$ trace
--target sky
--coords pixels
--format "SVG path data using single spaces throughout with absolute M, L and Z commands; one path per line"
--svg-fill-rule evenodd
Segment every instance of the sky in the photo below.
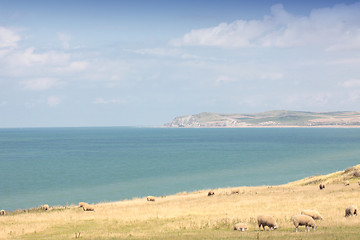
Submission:
M 70 0 L 54 1 L 0 0 L 0 128 L 28 127 L 149 126 L 160 126 L 176 117 L 204 112 L 227 113 L 251 113 L 275 110 L 315 111 L 319 112 L 338 111 L 360 111 L 360 1 L 325 0 L 305 1 L 241 0 L 190 0 L 175 1 L 155 0 L 108 0 L 100 1 Z

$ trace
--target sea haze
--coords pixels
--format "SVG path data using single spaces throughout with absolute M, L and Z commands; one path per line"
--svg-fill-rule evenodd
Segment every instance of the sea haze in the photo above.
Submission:
M 360 129 L 356 128 L 339 129 L 335 128 L 253 128 L 231 129 L 190 129 L 114 127 L 110 128 L 44 128 L 22 129 L 0 129 L 0 162 L 2 170 L 0 176 L 0 209 L 12 210 L 36 207 L 42 204 L 57 205 L 76 204 L 80 201 L 95 203 L 105 201 L 115 201 L 150 195 L 166 195 L 184 191 L 225 187 L 267 185 L 282 184 L 312 175 L 325 174 L 359 164 L 360 146 Z

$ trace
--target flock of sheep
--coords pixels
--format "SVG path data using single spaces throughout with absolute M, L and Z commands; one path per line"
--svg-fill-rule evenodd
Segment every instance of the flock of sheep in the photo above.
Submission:
M 310 226 L 314 231 L 316 228 L 316 224 L 315 220 L 325 220 L 317 210 L 304 210 L 298 215 L 293 215 L 292 220 L 297 232 L 299 226 L 305 226 L 307 232 Z M 273 229 L 275 230 L 279 227 L 274 217 L 269 215 L 257 215 L 257 224 L 260 232 L 262 226 L 264 231 L 266 226 L 269 230 Z M 358 212 L 358 207 L 355 205 L 351 205 L 345 209 L 345 217 L 357 216 Z M 234 230 L 242 231 L 246 231 L 248 228 L 246 223 L 238 223 L 234 225 Z M 325 184 L 320 184 L 318 189 L 322 190 L 325 188 Z M 208 192 L 208 196 L 212 196 L 215 194 L 212 190 Z M 232 190 L 231 194 L 239 193 L 239 190 Z M 345 181 L 343 185 L 347 186 L 350 184 L 349 181 Z M 360 181 L 359 184 L 360 186 Z
M 318 211 L 314 210 L 304 210 L 298 215 L 293 215 L 292 220 L 297 232 L 299 226 L 305 226 L 307 232 L 308 231 L 310 226 L 314 231 L 316 228 L 316 224 L 315 220 L 325 220 Z M 257 223 L 260 232 L 262 226 L 265 231 L 265 227 L 276 230 L 279 227 L 274 217 L 269 215 L 258 215 L 257 218 Z M 345 209 L 345 217 L 357 216 L 358 212 L 358 207 L 355 205 L 351 205 Z M 79 202 L 78 206 L 84 210 L 82 211 L 95 211 L 95 207 L 85 202 Z M 238 223 L 234 225 L 234 230 L 242 231 L 246 231 L 248 228 L 246 223 Z M 50 209 L 49 204 L 41 205 L 40 209 L 46 211 Z M 145 199 L 148 201 L 155 201 L 155 196 L 149 196 Z M 208 192 L 208 196 L 212 196 L 216 194 L 212 190 Z M 319 185 L 320 190 L 323 190 L 325 187 L 324 183 Z M 5 210 L 0 210 L 0 215 L 4 215 L 6 214 Z M 239 193 L 239 190 L 232 190 L 232 194 Z M 345 187 L 349 185 L 349 181 L 345 181 L 344 183 Z

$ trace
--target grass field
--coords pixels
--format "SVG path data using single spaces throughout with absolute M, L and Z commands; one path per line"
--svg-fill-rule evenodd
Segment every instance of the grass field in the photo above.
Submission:
M 360 179 L 356 174 L 360 169 L 360 165 L 350 169 L 325 176 L 318 176 L 279 186 L 238 187 L 239 194 L 230 194 L 234 188 L 214 189 L 215 195 L 211 197 L 207 196 L 208 189 L 189 193 L 181 193 L 163 198 L 157 197 L 155 202 L 147 202 L 146 198 L 107 203 L 99 203 L 95 205 L 96 212 L 85 212 L 76 206 L 54 207 L 47 211 L 36 209 L 12 212 L 0 217 L 0 239 L 76 239 L 140 239 L 285 239 L 337 239 L 356 240 L 360 238 L 360 216 L 344 218 L 345 208 L 353 204 L 360 206 L 360 187 L 357 183 Z M 303 209 L 317 209 L 326 220 L 317 222 L 317 231 L 305 232 L 304 227 L 300 227 L 301 231 L 296 233 L 290 217 L 299 213 Z M 268 214 L 275 217 L 279 226 L 277 231 L 258 231 L 256 220 L 257 214 Z M 238 222 L 246 222 L 249 229 L 245 232 L 233 231 L 233 225 Z M 319 190 L 318 182 L 323 182 L 327 184 L 325 190 Z M 342 182 L 347 179 L 351 180 L 350 186 L 345 186 Z

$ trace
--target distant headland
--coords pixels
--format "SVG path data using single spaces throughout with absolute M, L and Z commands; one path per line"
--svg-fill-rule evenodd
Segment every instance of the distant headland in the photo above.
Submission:
M 181 128 L 230 128 L 253 127 L 360 127 L 360 112 L 343 111 L 333 112 L 316 112 L 296 111 L 276 110 L 274 111 L 270 111 L 259 113 L 241 113 L 225 114 L 205 112 L 193 115 L 181 116 L 177 117 L 171 122 L 164 124 L 164 127 Z

